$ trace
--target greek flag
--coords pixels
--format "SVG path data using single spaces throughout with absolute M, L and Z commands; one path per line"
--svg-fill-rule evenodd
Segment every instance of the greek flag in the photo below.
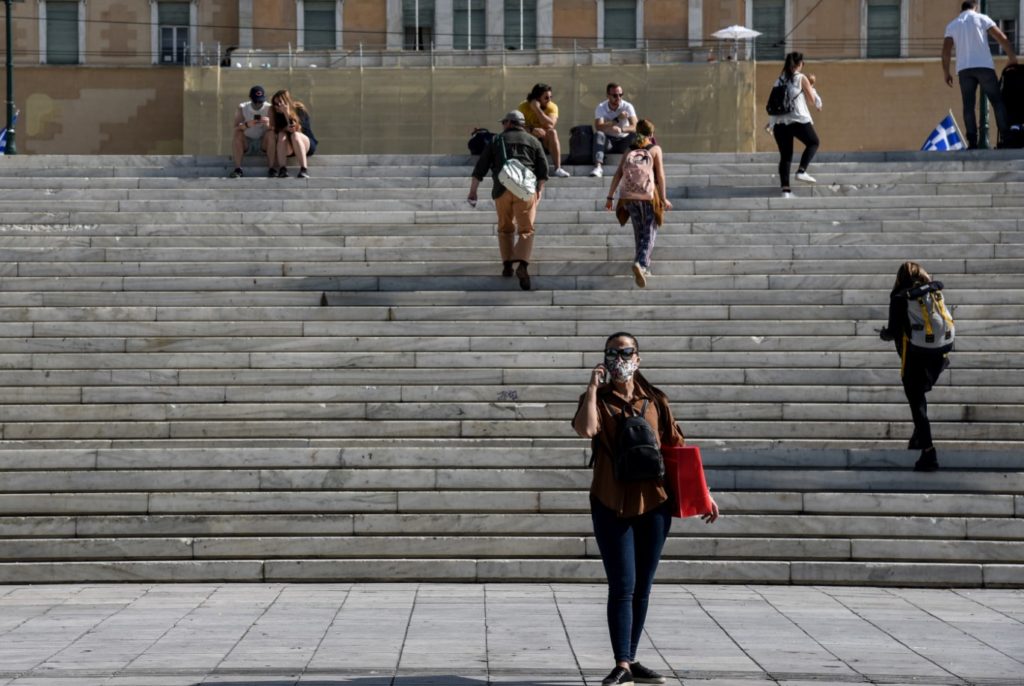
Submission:
M 7 134 L 8 130 L 9 129 L 5 128 L 0 131 L 0 155 L 4 155 L 6 152 L 7 138 Z M 20 113 L 19 111 L 15 111 L 12 122 L 12 126 L 16 123 L 18 116 Z
M 923 151 L 943 151 L 960 150 L 966 148 L 952 113 L 949 113 L 935 128 L 928 137 L 921 149 Z

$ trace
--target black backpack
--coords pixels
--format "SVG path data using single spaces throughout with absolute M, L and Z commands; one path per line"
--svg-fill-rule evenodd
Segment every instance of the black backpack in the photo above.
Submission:
M 627 416 L 625 407 L 620 415 L 624 418 L 619 422 L 619 430 L 612 445 L 612 462 L 614 479 L 621 482 L 633 482 L 651 480 L 663 480 L 665 473 L 664 461 L 654 429 L 644 418 L 649 401 L 645 399 L 642 407 L 638 414 Z M 610 415 L 615 416 L 610 407 L 606 405 Z
M 778 116 L 791 113 L 793 109 L 792 99 L 788 96 L 788 82 L 781 78 L 770 92 L 766 106 L 766 110 L 769 115 Z
M 486 148 L 488 144 L 490 144 L 496 135 L 485 128 L 474 128 L 471 136 L 468 141 L 467 146 L 471 155 L 481 155 Z
M 592 164 L 594 160 L 593 153 L 593 146 L 594 132 L 592 126 L 588 125 L 581 125 L 570 128 L 569 152 L 567 157 L 564 161 L 565 164 L 574 165 L 581 165 Z
M 1006 110 L 1009 129 L 1000 139 L 1000 147 L 1009 148 L 1024 148 L 1024 66 L 1018 65 L 1008 65 L 1003 69 L 1000 81 L 1000 86 L 1002 97 Z

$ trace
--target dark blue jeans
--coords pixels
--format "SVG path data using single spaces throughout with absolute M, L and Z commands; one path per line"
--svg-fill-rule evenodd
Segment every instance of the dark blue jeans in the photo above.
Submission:
M 653 580 L 671 524 L 669 502 L 637 517 L 619 518 L 613 511 L 591 497 L 591 509 L 594 531 L 608 580 L 607 618 L 615 661 L 634 662 L 638 644 L 643 632 Z
M 978 127 L 975 109 L 976 104 L 977 92 L 979 86 L 992 105 L 996 120 L 998 131 L 1005 137 L 1008 131 L 1007 116 L 1005 106 L 1002 100 L 998 78 L 994 69 L 984 68 L 970 68 L 958 71 L 958 76 L 962 97 L 965 132 L 969 148 L 976 148 L 978 144 Z

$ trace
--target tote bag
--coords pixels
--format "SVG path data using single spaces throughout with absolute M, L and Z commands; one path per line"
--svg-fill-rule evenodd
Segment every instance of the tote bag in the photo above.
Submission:
M 683 518 L 701 515 L 711 511 L 711 498 L 704 474 L 699 448 L 695 446 L 662 446 L 662 452 L 665 463 L 665 479 L 667 488 L 674 496 L 674 508 L 672 512 L 673 517 Z

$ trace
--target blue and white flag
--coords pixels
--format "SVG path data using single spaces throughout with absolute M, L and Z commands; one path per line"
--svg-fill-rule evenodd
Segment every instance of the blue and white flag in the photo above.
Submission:
M 942 151 L 961 150 L 967 148 L 960 134 L 952 113 L 950 113 L 938 124 L 928 137 L 921 149 L 923 151 Z
M 0 131 L 0 155 L 4 155 L 6 151 L 6 147 L 7 129 L 5 128 Z

